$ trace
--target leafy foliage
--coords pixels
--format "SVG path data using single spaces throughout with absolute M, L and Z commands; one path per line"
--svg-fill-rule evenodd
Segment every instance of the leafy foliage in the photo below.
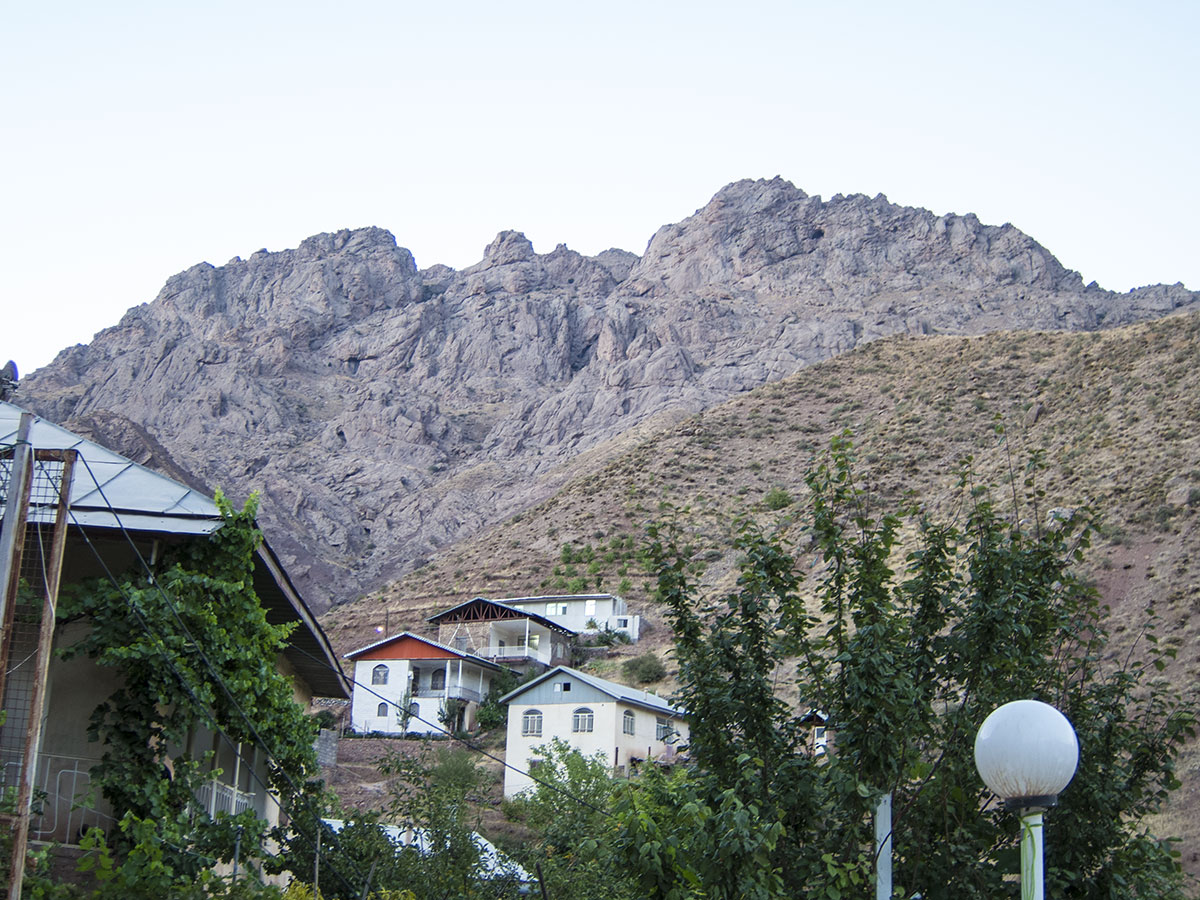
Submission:
M 614 787 L 609 763 L 603 752 L 587 757 L 557 737 L 548 744 L 534 749 L 541 759 L 534 789 L 504 803 L 506 814 L 534 829 L 538 837 L 521 851 L 519 859 L 526 868 L 540 872 L 550 896 L 560 900 L 634 900 L 638 895 L 633 880 L 625 876 L 615 856 L 614 840 L 616 823 L 612 816 Z
M 1064 898 L 1182 897 L 1178 862 L 1139 823 L 1175 788 L 1174 757 L 1193 727 L 1193 714 L 1166 685 L 1147 677 L 1172 655 L 1153 642 L 1153 620 L 1137 653 L 1112 661 L 1097 595 L 1074 570 L 1096 524 L 1086 508 L 1039 527 L 1036 455 L 1015 493 L 1011 518 L 1002 517 L 988 490 L 976 488 L 963 467 L 963 522 L 935 522 L 917 507 L 877 516 L 855 483 L 850 442 L 844 437 L 807 477 L 813 500 L 805 523 L 805 557 L 814 560 L 815 599 L 807 605 L 801 597 L 802 576 L 795 556 L 753 522 L 741 522 L 734 542 L 742 558 L 737 587 L 717 603 L 700 600 L 694 551 L 674 524 L 651 527 L 648 553 L 676 640 L 681 702 L 690 711 L 692 769 L 630 783 L 620 807 L 623 856 L 648 897 L 839 897 L 863 892 L 873 869 L 871 813 L 884 792 L 894 795 L 895 882 L 905 897 L 982 898 L 1013 896 L 1017 839 L 1015 817 L 997 807 L 975 773 L 971 747 L 976 728 L 993 708 L 1012 699 L 1034 697 L 1058 706 L 1075 725 L 1083 748 L 1079 770 L 1051 818 L 1047 886 Z M 809 712 L 825 713 L 834 738 L 828 755 L 814 753 Z M 776 680 L 791 670 L 800 702 L 793 708 L 777 698 Z M 913 530 L 918 544 L 895 572 L 897 537 L 903 527 Z
M 650 651 L 626 661 L 622 664 L 622 672 L 628 678 L 639 684 L 648 684 L 660 681 L 666 676 L 667 672 L 663 663 L 654 652 Z
M 472 754 L 460 748 L 428 743 L 419 756 L 388 755 L 380 770 L 391 777 L 388 800 L 381 813 L 356 813 L 338 832 L 312 815 L 300 815 L 276 836 L 285 844 L 284 860 L 299 881 L 312 885 L 319 870 L 321 896 L 327 900 L 357 900 L 367 890 L 374 896 L 398 896 L 398 892 L 409 891 L 412 900 L 455 900 L 459 898 L 515 898 L 518 886 L 511 874 L 489 871 L 473 835 L 476 824 L 471 814 L 489 785 L 490 774 L 478 767 Z M 393 822 L 412 840 L 398 844 L 385 831 L 384 822 Z M 318 869 L 315 861 L 318 830 L 321 834 L 321 861 Z
M 202 784 L 213 777 L 211 752 L 197 759 L 188 752 L 189 738 L 200 729 L 219 733 L 232 744 L 269 742 L 268 786 L 288 805 L 306 774 L 314 769 L 315 725 L 294 701 L 291 683 L 275 668 L 291 627 L 270 625 L 253 587 L 255 554 L 262 537 L 254 522 L 255 498 L 237 512 L 220 493 L 215 497 L 225 521 L 207 540 L 182 543 L 167 554 L 152 574 L 133 573 L 118 583 L 95 579 L 66 592 L 58 612 L 60 620 L 84 619 L 89 626 L 81 640 L 62 651 L 65 658 L 83 655 L 119 673 L 120 687 L 92 713 L 88 735 L 103 745 L 101 761 L 92 771 L 93 782 L 112 805 L 122 828 L 108 836 L 116 873 L 108 880 L 118 894 L 154 875 L 165 885 L 195 885 L 198 874 L 218 861 L 231 861 L 237 844 L 244 860 L 259 848 L 266 824 L 249 811 L 208 821 L 193 800 Z

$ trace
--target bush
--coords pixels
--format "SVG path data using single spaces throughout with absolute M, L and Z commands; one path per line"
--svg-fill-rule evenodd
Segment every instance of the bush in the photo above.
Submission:
M 793 503 L 793 499 L 787 490 L 781 487 L 774 487 L 768 491 L 764 498 L 764 504 L 770 510 L 779 510 L 785 508 Z
M 622 667 L 623 674 L 628 678 L 638 684 L 648 684 L 660 681 L 667 675 L 666 668 L 655 653 L 648 651 L 640 656 L 626 661 Z

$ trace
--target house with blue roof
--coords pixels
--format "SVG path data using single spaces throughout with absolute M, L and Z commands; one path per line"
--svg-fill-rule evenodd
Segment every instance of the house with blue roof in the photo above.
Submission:
M 618 777 L 646 761 L 676 762 L 690 735 L 684 711 L 658 695 L 613 682 L 564 666 L 558 666 L 501 698 L 508 708 L 504 794 L 508 798 L 535 787 L 528 773 L 535 773 L 542 758 L 541 748 L 558 738 L 588 757 L 602 754 Z

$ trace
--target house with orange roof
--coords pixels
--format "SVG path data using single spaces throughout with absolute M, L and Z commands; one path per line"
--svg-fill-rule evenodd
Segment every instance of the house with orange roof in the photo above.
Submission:
M 474 729 L 476 711 L 490 691 L 493 678 L 503 670 L 498 664 L 440 642 L 404 631 L 347 654 L 344 658 L 354 663 L 351 711 L 351 728 L 360 733 L 378 732 L 387 734 L 455 732 Z

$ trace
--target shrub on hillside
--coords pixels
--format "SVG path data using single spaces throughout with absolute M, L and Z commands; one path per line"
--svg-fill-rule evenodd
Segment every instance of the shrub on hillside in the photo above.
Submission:
M 642 655 L 626 661 L 621 668 L 627 678 L 639 684 L 648 684 L 660 681 L 667 675 L 666 668 L 654 652 L 648 651 Z

